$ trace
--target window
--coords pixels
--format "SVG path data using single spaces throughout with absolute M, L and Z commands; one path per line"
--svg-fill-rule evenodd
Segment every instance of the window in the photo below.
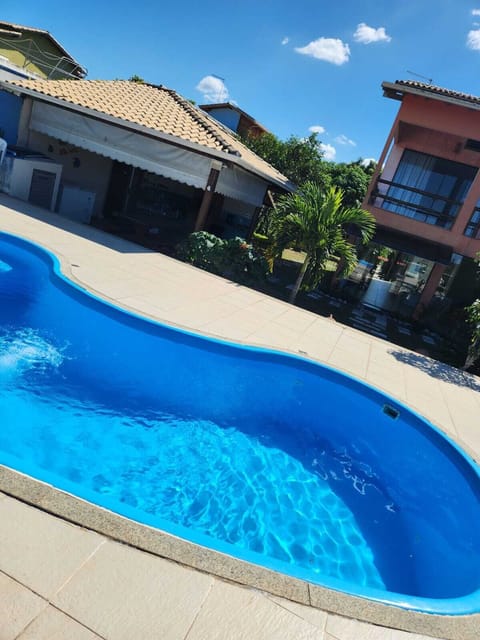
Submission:
M 468 139 L 465 144 L 465 149 L 471 150 L 473 151 L 480 152 L 480 141 L 472 139 Z
M 479 200 L 465 229 L 464 234 L 466 236 L 478 239 L 480 239 L 480 200 Z
M 388 189 L 383 198 L 382 208 L 419 221 L 449 229 L 462 205 L 477 171 L 474 167 L 421 153 L 410 150 L 405 150 L 392 181 L 379 181 L 388 185 Z

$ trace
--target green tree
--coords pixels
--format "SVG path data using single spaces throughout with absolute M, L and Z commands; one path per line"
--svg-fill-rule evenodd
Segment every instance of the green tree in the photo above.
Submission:
M 314 181 L 319 183 L 324 189 L 331 185 L 327 164 L 322 159 L 323 154 L 316 133 L 311 134 L 308 138 L 302 139 L 292 135 L 284 142 L 269 132 L 257 137 L 249 136 L 242 141 L 253 151 L 283 174 L 296 185 L 301 185 L 307 181 Z
M 344 191 L 344 206 L 353 207 L 360 206 L 366 194 L 371 177 L 371 173 L 368 168 L 363 166 L 360 161 L 350 163 L 329 163 L 328 171 L 332 185 L 338 187 Z
M 375 219 L 369 212 L 357 207 L 345 207 L 343 203 L 343 191 L 333 186 L 324 191 L 319 184 L 308 181 L 297 193 L 281 196 L 277 204 L 273 228 L 273 239 L 276 255 L 280 256 L 285 248 L 291 247 L 305 252 L 306 256 L 292 290 L 289 301 L 294 303 L 299 290 L 304 282 L 313 287 L 318 284 L 328 261 L 332 259 L 340 259 L 341 275 L 348 275 L 355 267 L 358 260 L 355 246 L 347 239 L 347 228 L 352 225 L 358 229 L 363 243 L 367 243 L 373 236 L 375 229 Z

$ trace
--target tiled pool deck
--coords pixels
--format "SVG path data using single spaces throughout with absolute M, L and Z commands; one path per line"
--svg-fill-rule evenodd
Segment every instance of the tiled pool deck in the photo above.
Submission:
M 380 619 L 363 608 L 364 601 L 330 605 L 327 596 L 299 588 L 297 601 L 324 604 L 329 610 L 342 611 L 353 618 L 340 616 L 224 579 L 230 577 L 244 581 L 233 569 L 218 568 L 214 575 L 141 551 L 133 546 L 151 547 L 136 530 L 123 537 L 131 546 L 117 542 L 123 526 L 114 519 L 106 524 L 89 530 L 46 512 L 57 511 L 57 500 L 65 517 L 81 507 L 69 502 L 68 496 L 58 497 L 48 488 L 0 468 L 0 565 L 0 640 L 90 640 L 101 638 L 112 640 L 218 640 L 419 640 L 428 636 L 388 628 L 390 607 Z M 393 395 L 430 419 L 478 459 L 480 452 L 480 380 L 425 357 L 263 295 L 91 228 L 68 222 L 55 215 L 0 195 L 0 230 L 37 242 L 60 257 L 64 273 L 89 289 L 119 305 L 164 322 L 227 339 L 294 352 L 341 369 Z M 480 637 L 480 619 L 463 626 L 460 620 L 445 616 L 444 629 L 421 618 L 412 622 L 393 616 L 394 625 L 440 638 L 453 637 L 464 640 Z M 358 616 L 387 624 L 381 627 L 353 619 Z M 93 514 L 88 513 L 70 517 L 84 523 Z M 205 563 L 192 556 L 192 565 L 205 568 Z M 276 593 L 283 593 L 282 579 Z

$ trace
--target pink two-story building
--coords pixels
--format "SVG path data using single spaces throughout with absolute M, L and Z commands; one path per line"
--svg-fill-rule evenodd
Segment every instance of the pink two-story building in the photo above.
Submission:
M 383 282 L 388 283 L 388 293 L 377 306 L 388 308 L 392 297 L 403 292 L 404 302 L 403 309 L 408 308 L 412 315 L 419 316 L 434 300 L 449 298 L 467 301 L 469 286 L 473 294 L 475 265 L 473 259 L 480 250 L 480 98 L 414 81 L 383 82 L 384 96 L 401 101 L 400 108 L 387 139 L 363 205 L 376 217 L 378 227 L 375 242 L 394 250 L 387 253 L 389 263 L 378 271 Z

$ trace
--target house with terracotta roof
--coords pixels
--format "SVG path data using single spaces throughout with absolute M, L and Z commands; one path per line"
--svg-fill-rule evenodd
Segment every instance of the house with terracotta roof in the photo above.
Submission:
M 211 229 L 220 234 L 246 236 L 254 224 L 269 190 L 284 192 L 293 190 L 294 186 L 285 177 L 243 145 L 229 130 L 174 91 L 165 87 L 125 81 L 17 80 L 0 82 L 0 90 L 17 96 L 22 100 L 16 147 L 42 156 L 54 165 L 62 165 L 59 186 L 47 165 L 30 176 L 32 181 L 44 174 L 43 183 L 21 191 L 33 202 L 54 208 L 60 213 L 86 222 L 93 220 L 107 229 L 138 233 L 138 239 L 152 245 L 176 242 L 194 229 Z M 11 179 L 9 187 L 11 195 L 15 195 Z M 58 197 L 53 197 L 57 185 Z
M 400 101 L 400 108 L 387 138 L 363 205 L 375 216 L 377 223 L 375 242 L 391 249 L 376 281 L 372 281 L 372 289 L 366 300 L 382 308 L 392 308 L 417 317 L 427 309 L 440 311 L 446 303 L 469 304 L 479 287 L 475 277 L 476 266 L 473 260 L 480 249 L 480 98 L 470 95 L 414 81 L 383 82 L 384 96 Z
M 80 79 L 86 77 L 87 71 L 49 32 L 41 29 L 0 21 L 0 80 L 33 79 Z M 4 139 L 11 144 L 15 144 L 22 101 L 19 97 L 3 91 L 0 95 L 0 109 L 2 120 L 0 127 L 0 138 Z
M 243 137 L 249 137 L 247 136 L 258 137 L 269 132 L 264 126 L 257 122 L 254 118 L 234 104 L 228 102 L 226 103 L 220 103 L 200 105 L 200 108 L 237 134 Z
M 86 69 L 46 30 L 0 21 L 0 79 L 30 78 L 45 79 L 63 79 L 67 78 L 80 79 L 87 75 Z

